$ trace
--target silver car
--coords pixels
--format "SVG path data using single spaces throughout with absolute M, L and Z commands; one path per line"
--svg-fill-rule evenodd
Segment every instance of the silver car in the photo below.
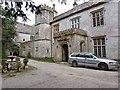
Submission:
M 115 69 L 115 70 L 118 69 L 119 63 L 117 61 L 113 60 L 99 58 L 94 55 L 95 54 L 89 53 L 72 53 L 69 57 L 69 61 L 68 59 L 69 64 L 70 64 L 74 67 L 81 66 L 85 66 L 98 68 L 102 70 Z

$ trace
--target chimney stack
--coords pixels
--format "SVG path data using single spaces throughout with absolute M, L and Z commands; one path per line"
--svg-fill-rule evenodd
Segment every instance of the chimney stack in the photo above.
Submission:
M 78 5 L 76 1 L 74 1 L 73 7 L 76 7 Z
M 55 10 L 55 4 L 53 4 L 53 10 Z

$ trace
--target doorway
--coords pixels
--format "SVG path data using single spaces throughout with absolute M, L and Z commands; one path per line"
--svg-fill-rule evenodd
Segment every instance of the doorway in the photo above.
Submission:
M 83 40 L 80 44 L 80 52 L 84 52 L 85 50 L 85 42 Z
M 62 61 L 67 62 L 68 62 L 68 45 L 66 44 L 65 43 L 62 47 Z

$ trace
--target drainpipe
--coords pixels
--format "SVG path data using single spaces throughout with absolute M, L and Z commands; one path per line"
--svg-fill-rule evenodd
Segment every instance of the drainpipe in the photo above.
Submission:
M 53 56 L 52 55 L 52 26 L 50 24 L 51 34 L 51 60 Z

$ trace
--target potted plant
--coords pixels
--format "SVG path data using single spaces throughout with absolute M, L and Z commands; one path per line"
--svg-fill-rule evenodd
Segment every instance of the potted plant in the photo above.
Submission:
M 24 70 L 26 68 L 28 61 L 28 57 L 25 57 L 23 61 L 24 65 Z

